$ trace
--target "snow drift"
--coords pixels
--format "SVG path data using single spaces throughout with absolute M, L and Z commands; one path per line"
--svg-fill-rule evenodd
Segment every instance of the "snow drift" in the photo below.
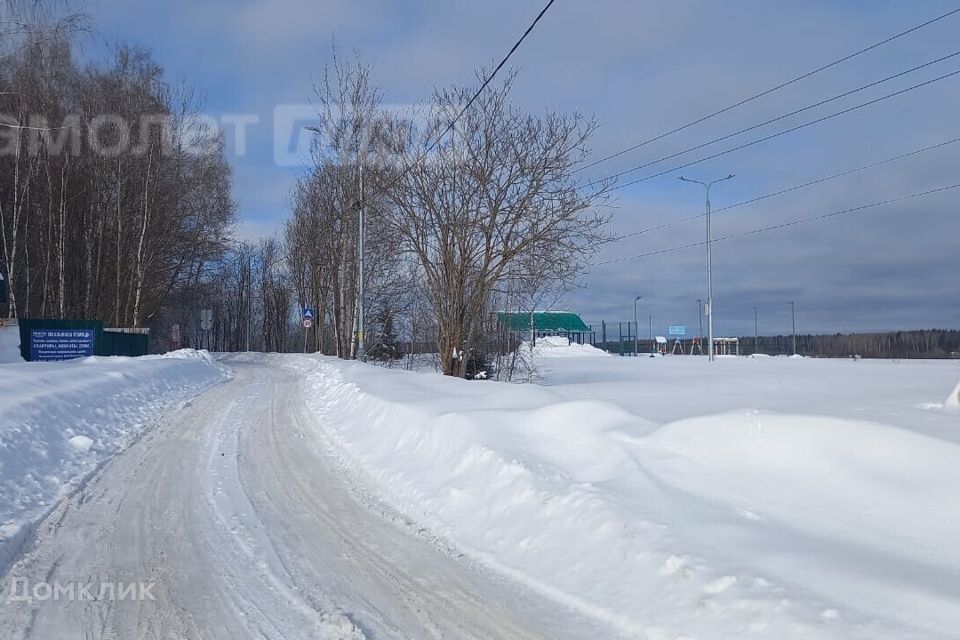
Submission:
M 550 336 L 537 339 L 533 352 L 535 358 L 556 358 L 579 357 L 610 357 L 608 353 L 589 344 L 579 344 L 571 341 L 567 338 L 560 336 Z M 521 349 L 525 352 L 530 353 L 530 343 L 522 342 Z
M 953 391 L 947 399 L 945 403 L 945 407 L 956 409 L 960 409 L 960 382 L 957 386 Z
M 31 525 L 44 517 L 59 499 L 70 492 L 107 460 L 127 447 L 167 409 L 226 378 L 229 371 L 214 362 L 206 352 L 185 350 L 162 356 L 148 356 L 139 358 L 95 357 L 60 363 L 24 363 L 0 365 L 0 483 L 0 573 L 18 551 Z
M 473 555 L 554 598 L 642 638 L 950 638 L 960 622 L 960 514 L 952 506 L 960 480 L 960 446 L 882 424 L 827 417 L 793 416 L 742 411 L 655 425 L 611 403 L 592 400 L 566 401 L 548 388 L 462 381 L 303 357 L 299 363 L 312 407 L 347 463 L 372 482 L 395 507 Z
M 0 364 L 23 362 L 19 349 L 20 345 L 19 330 L 19 326 L 4 326 L 0 328 Z

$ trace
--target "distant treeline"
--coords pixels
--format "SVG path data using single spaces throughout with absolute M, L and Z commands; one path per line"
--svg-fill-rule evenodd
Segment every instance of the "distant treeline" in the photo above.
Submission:
M 816 357 L 844 357 L 859 356 L 865 358 L 960 358 L 960 330 L 939 330 L 935 329 L 876 333 L 821 335 L 797 335 L 797 350 L 801 355 Z M 760 338 L 758 351 L 766 353 L 792 353 L 792 335 L 774 337 L 766 336 Z M 753 353 L 754 337 L 740 337 L 741 353 Z

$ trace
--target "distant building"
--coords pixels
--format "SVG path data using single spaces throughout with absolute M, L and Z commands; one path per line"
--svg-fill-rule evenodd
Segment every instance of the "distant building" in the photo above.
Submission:
M 535 337 L 551 336 L 564 336 L 576 343 L 589 343 L 593 331 L 576 313 L 555 311 L 542 312 L 510 313 L 504 312 L 498 313 L 498 322 L 503 329 L 523 340 L 528 340 L 531 332 L 531 322 L 533 327 L 533 333 Z

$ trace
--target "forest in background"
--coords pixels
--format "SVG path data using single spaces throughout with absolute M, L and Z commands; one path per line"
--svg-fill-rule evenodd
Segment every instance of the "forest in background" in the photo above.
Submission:
M 80 46 L 89 37 L 82 15 L 65 12 L 66 3 L 4 1 L 0 7 L 4 26 L 0 41 L 0 244 L 3 274 L 10 285 L 9 316 L 32 318 L 95 318 L 115 327 L 159 327 L 177 296 L 201 285 L 230 250 L 234 210 L 231 194 L 231 172 L 220 135 L 199 125 L 200 100 L 190 88 L 171 85 L 150 53 L 134 46 L 116 45 L 108 62 L 80 64 Z
M 899 359 L 916 358 L 960 358 L 960 331 L 935 329 L 888 332 L 821 335 L 797 335 L 797 351 L 804 356 L 838 358 L 853 357 Z M 764 337 L 760 336 L 760 352 L 788 354 L 792 352 L 792 336 Z M 754 337 L 740 337 L 741 352 L 753 353 Z
M 796 336 L 797 353 L 806 357 L 845 358 L 912 359 L 960 359 L 960 330 L 948 330 L 934 329 L 885 332 L 873 332 L 842 334 L 809 334 Z M 742 336 L 738 338 L 740 355 L 751 355 L 755 353 L 777 356 L 785 356 L 793 353 L 793 335 L 765 336 L 761 335 L 757 340 L 754 336 Z M 619 342 L 609 340 L 606 344 L 595 342 L 595 346 L 617 354 L 622 351 Z M 650 353 L 652 345 L 650 339 L 639 339 L 638 343 L 640 354 Z M 623 341 L 623 352 L 632 353 L 635 345 L 631 338 Z M 690 339 L 683 341 L 684 352 L 689 353 Z M 674 345 L 671 339 L 667 346 L 668 353 L 672 352 Z

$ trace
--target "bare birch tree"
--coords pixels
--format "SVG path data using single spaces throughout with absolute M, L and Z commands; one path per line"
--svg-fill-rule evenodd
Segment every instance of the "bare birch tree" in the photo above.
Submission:
M 318 134 L 313 149 L 313 168 L 299 182 L 293 193 L 293 214 L 285 233 L 290 268 L 297 286 L 301 306 L 316 306 L 318 319 L 314 340 L 317 349 L 345 358 L 356 357 L 359 322 L 359 293 L 362 276 L 369 321 L 389 317 L 382 308 L 395 303 L 394 293 L 403 288 L 400 283 L 408 274 L 395 248 L 385 234 L 389 203 L 379 187 L 389 149 L 384 139 L 389 123 L 380 106 L 381 92 L 372 81 L 370 68 L 359 59 L 342 60 L 335 54 L 315 92 L 318 102 L 318 126 L 313 129 Z M 361 205 L 364 211 L 364 270 L 360 270 L 360 225 Z

